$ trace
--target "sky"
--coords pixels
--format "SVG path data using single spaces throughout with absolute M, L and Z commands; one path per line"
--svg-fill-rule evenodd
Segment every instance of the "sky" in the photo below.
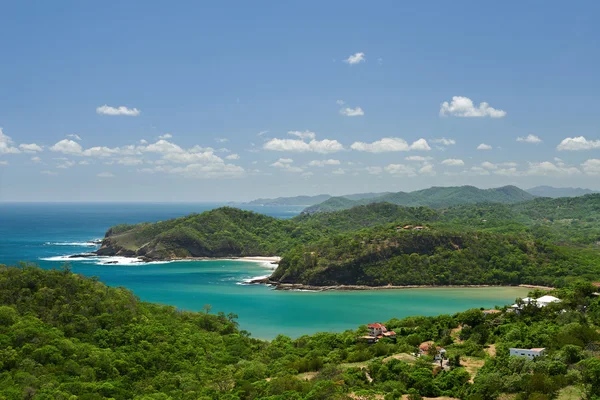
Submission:
M 414 190 L 435 186 L 473 185 L 483 188 L 511 185 L 527 188 L 539 185 L 600 189 L 600 132 L 598 104 L 600 59 L 599 1 L 455 2 L 378 2 L 336 1 L 268 2 L 126 1 L 85 2 L 64 0 L 59 2 L 25 1 L 0 3 L 0 201 L 126 201 L 185 202 L 244 201 L 262 197 Z

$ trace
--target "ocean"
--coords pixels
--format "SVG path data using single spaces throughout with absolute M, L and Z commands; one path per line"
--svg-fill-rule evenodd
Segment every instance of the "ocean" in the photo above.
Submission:
M 282 334 L 293 337 L 324 331 L 337 332 L 355 328 L 359 325 L 413 315 L 434 315 L 457 312 L 476 307 L 490 307 L 512 303 L 516 297 L 524 297 L 528 290 L 521 288 L 447 288 L 336 292 L 278 291 L 266 286 L 245 284 L 248 279 L 269 274 L 272 266 L 267 263 L 227 260 L 133 263 L 131 259 L 117 259 L 119 264 L 106 264 L 107 259 L 68 259 L 69 255 L 92 251 L 98 247 L 92 241 L 102 238 L 109 227 L 121 223 L 153 222 L 209 210 L 226 204 L 190 203 L 0 203 L 0 264 L 15 265 L 20 262 L 32 262 L 46 269 L 62 267 L 67 261 L 74 272 L 89 276 L 96 276 L 107 285 L 127 287 L 143 300 L 176 306 L 182 309 L 198 311 L 206 304 L 210 304 L 213 312 L 236 313 L 241 327 L 257 338 L 270 339 Z M 299 213 L 303 207 L 257 207 L 244 208 L 279 218 L 290 218 Z

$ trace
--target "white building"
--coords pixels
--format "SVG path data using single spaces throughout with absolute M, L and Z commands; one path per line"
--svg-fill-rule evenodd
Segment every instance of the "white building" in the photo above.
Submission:
M 510 356 L 525 357 L 531 360 L 535 358 L 535 357 L 542 356 L 545 354 L 545 348 L 534 348 L 528 349 L 510 348 Z
M 549 304 L 562 302 L 560 299 L 550 295 L 546 295 L 536 299 L 527 297 L 522 299 L 523 305 L 530 305 L 528 304 L 534 305 L 539 308 L 548 306 Z M 522 307 L 517 304 L 512 304 L 511 308 L 519 311 Z

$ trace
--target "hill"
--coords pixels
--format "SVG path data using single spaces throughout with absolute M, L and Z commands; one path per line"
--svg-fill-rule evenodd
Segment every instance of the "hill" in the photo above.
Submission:
M 551 399 L 558 393 L 573 393 L 575 398 L 596 398 L 600 393 L 600 364 L 594 344 L 599 341 L 600 300 L 592 294 L 594 287 L 581 281 L 568 288 L 551 292 L 562 300 L 561 304 L 544 307 L 524 306 L 519 314 L 501 309 L 486 316 L 479 308 L 451 315 L 415 316 L 387 321 L 384 326 L 396 333 L 395 339 L 383 338 L 371 346 L 359 339 L 368 332 L 366 325 L 338 333 L 323 332 L 294 339 L 280 335 L 270 342 L 253 339 L 248 332 L 238 329 L 235 313 L 211 313 L 211 305 L 205 305 L 202 312 L 190 312 L 142 301 L 127 289 L 108 287 L 94 279 L 73 274 L 67 268 L 47 271 L 28 266 L 10 267 L 0 265 L 0 397 L 4 399 L 239 399 L 306 400 L 391 399 L 427 397 L 477 399 L 517 398 L 530 399 Z M 447 360 L 443 369 L 433 360 L 434 352 L 427 352 L 416 358 L 410 355 L 424 342 L 445 347 Z M 509 356 L 510 347 L 527 348 L 544 346 L 546 354 L 533 360 Z
M 549 186 L 538 186 L 525 190 L 529 193 L 535 196 L 544 197 L 556 198 L 561 197 L 573 197 L 582 196 L 588 194 L 596 193 L 597 192 L 589 189 L 581 188 L 564 187 L 566 188 L 557 188 Z
M 304 213 L 327 212 L 336 211 L 350 208 L 357 205 L 379 202 L 386 202 L 398 205 L 415 207 L 424 206 L 435 208 L 441 208 L 464 204 L 489 203 L 502 203 L 507 204 L 533 200 L 534 196 L 514 186 L 508 186 L 490 189 L 481 189 L 471 186 L 463 186 L 459 187 L 434 187 L 422 190 L 411 192 L 403 192 L 391 193 L 376 197 L 354 201 L 334 197 L 327 200 L 322 203 L 314 205 L 303 210 Z
M 310 196 L 280 197 L 272 199 L 266 198 L 261 198 L 245 203 L 245 205 L 262 206 L 308 206 L 320 203 L 332 197 L 327 194 L 320 194 L 322 195 Z

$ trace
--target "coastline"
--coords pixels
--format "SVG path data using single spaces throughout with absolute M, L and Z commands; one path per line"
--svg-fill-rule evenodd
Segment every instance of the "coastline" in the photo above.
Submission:
M 545 290 L 549 291 L 555 289 L 550 287 L 536 285 L 522 284 L 514 286 L 508 285 L 487 285 L 483 284 L 475 285 L 395 285 L 378 286 L 358 285 L 341 285 L 319 286 L 300 284 L 279 283 L 275 281 L 271 281 L 267 276 L 248 281 L 251 284 L 263 284 L 273 286 L 275 290 L 304 291 L 351 291 L 374 290 L 388 290 L 411 289 L 424 289 L 447 288 L 474 288 L 497 287 L 520 287 L 524 288 Z

